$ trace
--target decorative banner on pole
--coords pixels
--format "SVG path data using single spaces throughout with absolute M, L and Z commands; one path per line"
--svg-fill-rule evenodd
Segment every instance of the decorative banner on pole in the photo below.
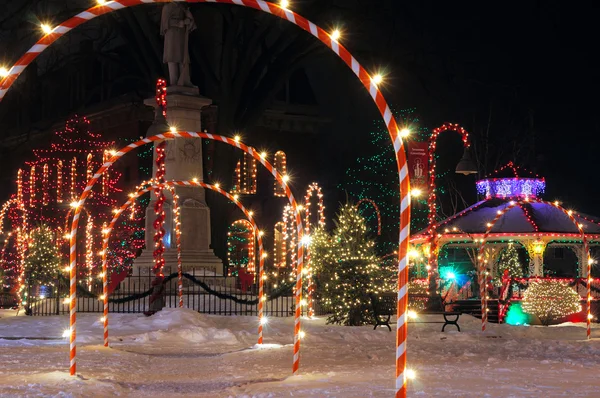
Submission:
M 411 183 L 412 189 L 420 189 L 423 194 L 427 193 L 428 164 L 428 142 L 408 142 L 408 162 L 409 176 Z

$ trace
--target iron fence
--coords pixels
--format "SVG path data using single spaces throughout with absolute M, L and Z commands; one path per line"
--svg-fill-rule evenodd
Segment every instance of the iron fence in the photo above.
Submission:
M 223 276 L 206 269 L 185 269 L 187 274 L 206 285 L 212 290 L 220 295 L 232 296 L 241 301 L 252 301 L 252 304 L 240 303 L 228 298 L 219 297 L 187 278 L 183 278 L 183 297 L 184 307 L 195 310 L 201 313 L 219 315 L 258 315 L 258 284 L 256 278 L 253 283 L 243 284 L 237 276 Z M 150 268 L 139 267 L 132 271 L 129 276 L 115 286 L 114 290 L 109 295 L 109 313 L 141 313 L 149 310 L 149 296 L 131 299 L 149 291 L 155 278 Z M 49 289 L 37 289 L 30 299 L 29 307 L 31 315 L 38 316 L 69 314 L 68 286 L 66 281 L 58 281 L 55 286 Z M 264 291 L 268 299 L 263 305 L 264 315 L 272 317 L 294 316 L 295 299 L 291 290 L 273 299 L 269 297 L 278 290 L 269 281 L 265 281 Z M 88 281 L 82 281 L 78 287 L 77 311 L 81 313 L 103 313 L 102 288 L 101 281 L 95 281 L 88 285 Z M 175 308 L 179 305 L 178 282 L 176 277 L 165 283 L 165 307 Z M 171 269 L 165 267 L 165 275 L 170 275 Z M 318 314 L 324 312 L 317 306 Z

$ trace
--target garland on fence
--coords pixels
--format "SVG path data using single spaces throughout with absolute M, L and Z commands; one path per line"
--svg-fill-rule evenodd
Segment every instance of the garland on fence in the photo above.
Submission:
M 199 286 L 210 294 L 222 299 L 228 299 L 233 301 L 236 303 L 246 305 L 254 305 L 258 304 L 258 298 L 251 300 L 238 298 L 237 296 L 227 294 L 219 292 L 213 289 L 207 284 L 188 273 L 183 273 L 182 276 Z M 153 288 L 147 289 L 147 291 L 120 298 L 109 298 L 109 303 L 117 303 L 119 304 L 144 298 L 152 294 Z M 272 294 L 266 301 L 270 301 L 280 297 L 287 292 L 291 290 L 295 284 L 295 282 L 284 284 L 274 290 Z M 99 299 L 100 298 L 87 290 L 85 288 L 78 285 L 77 288 L 78 294 L 85 297 Z M 163 284 L 167 283 L 178 276 L 177 271 L 164 278 Z

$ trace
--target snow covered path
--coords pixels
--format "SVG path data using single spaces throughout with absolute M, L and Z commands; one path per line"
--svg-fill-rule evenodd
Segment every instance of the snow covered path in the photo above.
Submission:
M 303 328 L 307 334 L 301 349 L 301 371 L 299 376 L 291 377 L 293 318 L 271 319 L 265 331 L 266 348 L 256 349 L 256 318 L 205 316 L 192 311 L 170 309 L 149 318 L 136 314 L 110 314 L 111 348 L 101 346 L 101 327 L 98 314 L 78 314 L 78 378 L 68 376 L 68 343 L 64 340 L 0 340 L 0 389 L 2 397 L 32 396 L 81 397 L 185 397 L 393 397 L 395 333 L 382 328 L 375 331 L 370 327 L 343 327 L 326 325 L 324 319 L 305 321 Z M 409 395 L 428 397 L 586 397 L 597 396 L 600 386 L 597 374 L 600 361 L 600 327 L 593 330 L 594 341 L 584 341 L 585 329 L 580 325 L 565 325 L 558 327 L 518 327 L 492 324 L 486 336 L 479 333 L 480 321 L 464 315 L 459 321 L 463 332 L 439 333 L 441 324 L 411 324 L 409 334 L 409 361 L 419 377 L 410 384 Z M 12 311 L 0 311 L 0 337 L 60 337 L 68 322 L 68 317 L 14 317 Z

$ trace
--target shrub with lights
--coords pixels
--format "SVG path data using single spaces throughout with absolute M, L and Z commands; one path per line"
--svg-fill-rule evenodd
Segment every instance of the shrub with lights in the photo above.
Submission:
M 564 282 L 553 280 L 539 280 L 537 281 L 531 281 L 529 286 L 525 292 L 522 303 L 522 308 L 523 312 L 536 316 L 543 325 L 547 326 L 551 323 L 565 316 L 581 311 L 581 299 L 578 293 Z
M 372 314 L 370 302 L 370 294 L 379 294 L 385 291 L 393 291 L 392 282 L 384 270 L 379 264 L 379 260 L 375 254 L 375 242 L 369 238 L 365 220 L 359 213 L 355 206 L 351 204 L 344 204 L 336 216 L 335 228 L 330 237 L 321 230 L 315 231 L 311 245 L 311 259 L 317 272 L 318 278 L 317 283 L 322 302 L 332 313 L 328 318 L 327 322 L 349 326 L 358 326 L 372 323 Z

